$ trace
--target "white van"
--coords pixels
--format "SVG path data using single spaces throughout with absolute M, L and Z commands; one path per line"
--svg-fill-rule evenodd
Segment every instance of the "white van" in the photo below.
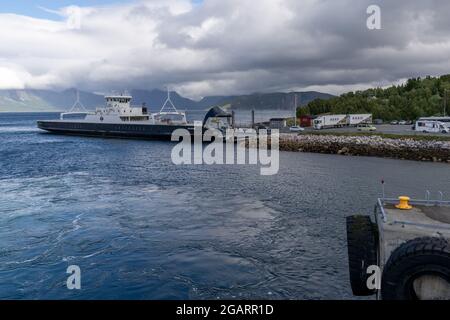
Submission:
M 419 118 L 418 121 L 437 121 L 443 123 L 446 127 L 450 127 L 450 117 L 421 117 L 423 118 Z
M 437 121 L 420 120 L 416 122 L 415 127 L 415 131 L 419 132 L 428 133 L 449 133 L 450 129 L 444 125 L 444 123 Z

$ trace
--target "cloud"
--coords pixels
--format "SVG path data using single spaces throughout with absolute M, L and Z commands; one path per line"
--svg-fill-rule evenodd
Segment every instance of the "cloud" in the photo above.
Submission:
M 10 14 L 0 14 L 0 88 L 60 88 L 75 87 L 99 91 L 137 88 L 146 89 L 169 85 L 188 96 L 196 98 L 207 95 L 230 94 L 311 88 L 336 93 L 373 86 L 384 86 L 412 76 L 439 75 L 450 71 L 450 24 L 446 13 L 450 11 L 450 2 L 443 0 L 377 1 L 382 13 L 382 30 L 370 30 L 366 28 L 366 9 L 374 1 L 326 0 L 226 0 L 207 0 L 194 6 L 190 0 L 148 0 L 131 3 L 98 7 L 68 7 L 57 10 L 62 21 L 53 21 Z

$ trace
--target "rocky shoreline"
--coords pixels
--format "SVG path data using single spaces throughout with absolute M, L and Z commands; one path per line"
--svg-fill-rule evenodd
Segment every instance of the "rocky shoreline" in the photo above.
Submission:
M 333 154 L 357 156 L 370 156 L 410 160 L 423 161 L 443 162 L 450 163 L 450 141 L 425 141 L 410 139 L 396 139 L 386 138 L 379 136 L 348 136 L 326 135 L 311 135 L 303 134 L 299 135 L 285 134 L 280 134 L 280 151 L 305 152 Z

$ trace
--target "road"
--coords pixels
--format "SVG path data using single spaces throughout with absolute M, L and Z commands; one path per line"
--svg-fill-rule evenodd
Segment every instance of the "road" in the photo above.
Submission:
M 412 129 L 412 125 L 396 125 L 385 124 L 381 125 L 375 125 L 377 129 L 377 133 L 391 134 L 404 135 L 420 135 L 431 136 L 429 135 L 438 136 L 450 136 L 450 134 L 434 133 L 427 133 L 417 132 Z M 318 132 L 322 132 L 326 133 L 327 132 L 346 133 L 347 132 L 352 133 L 360 132 L 354 127 L 346 127 L 342 128 L 337 128 L 329 129 L 315 130 L 311 128 L 306 128 L 305 132 L 312 132 L 310 131 Z

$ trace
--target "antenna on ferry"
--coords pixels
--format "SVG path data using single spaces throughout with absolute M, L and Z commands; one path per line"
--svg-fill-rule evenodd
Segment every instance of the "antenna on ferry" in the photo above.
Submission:
M 82 111 L 87 111 L 87 110 L 81 102 L 80 100 L 79 91 L 80 90 L 76 89 L 76 100 L 72 107 L 71 108 L 69 112 L 73 112 L 79 109 Z
M 167 88 L 167 98 L 162 107 L 160 111 L 160 113 L 163 112 L 167 105 L 170 104 L 174 112 L 178 113 L 178 111 L 177 109 L 173 103 L 170 97 L 170 91 L 168 86 Z

